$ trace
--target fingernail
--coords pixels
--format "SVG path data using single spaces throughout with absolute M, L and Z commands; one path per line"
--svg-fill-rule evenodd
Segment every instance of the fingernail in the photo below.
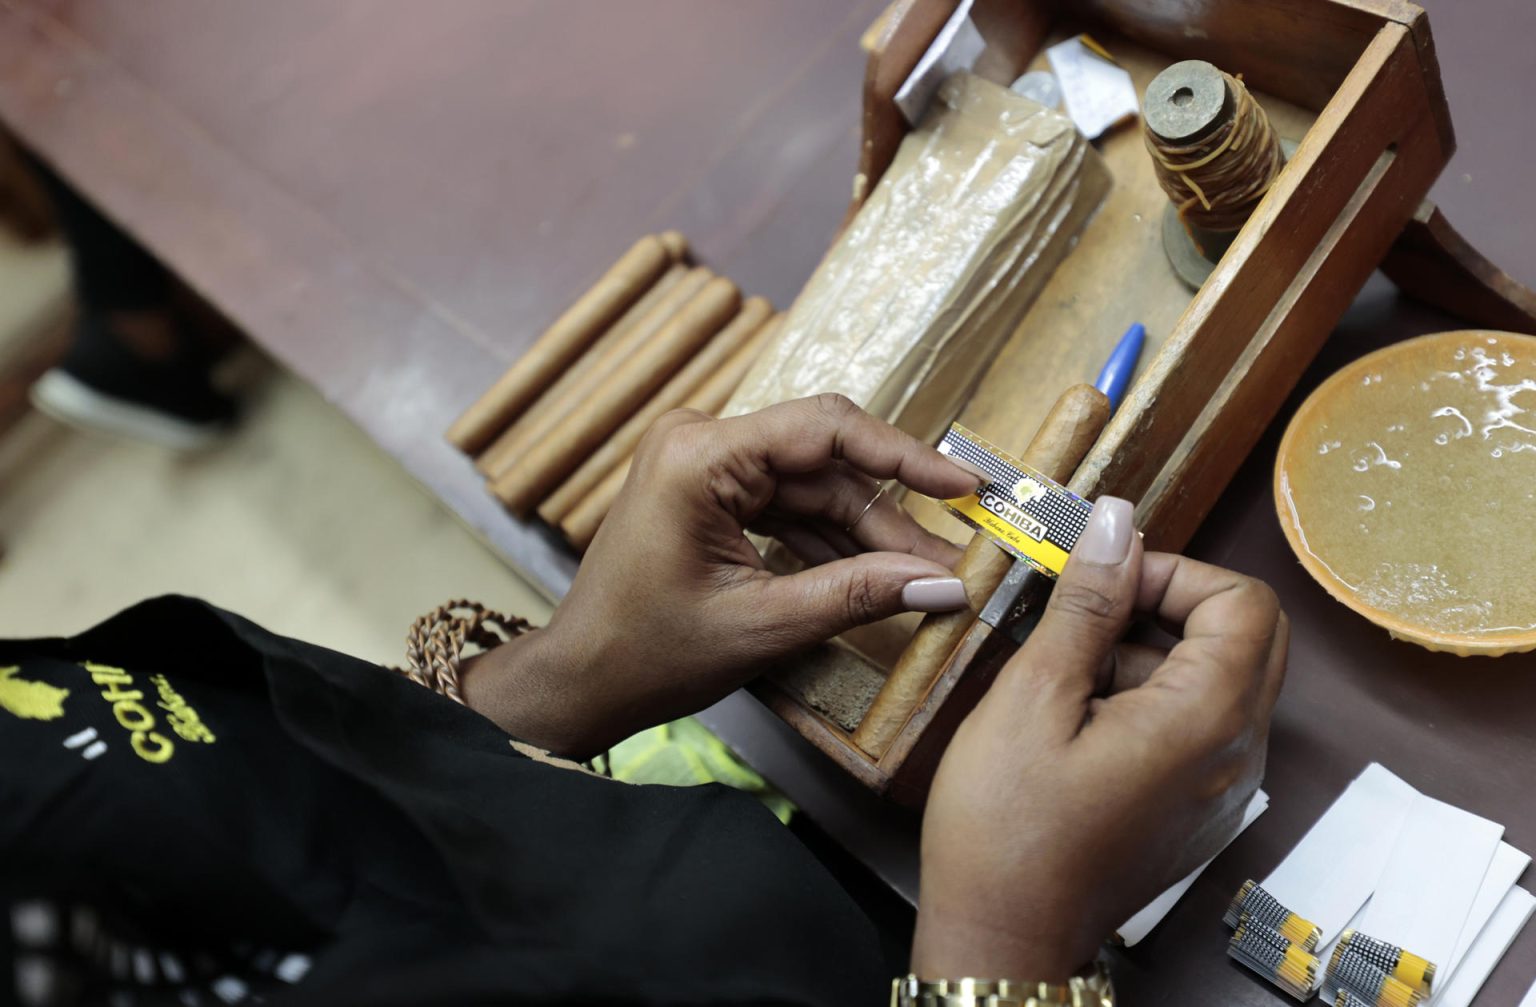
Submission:
M 902 588 L 902 603 L 908 611 L 932 612 L 953 611 L 968 606 L 969 602 L 962 581 L 955 577 L 933 577 L 910 581 Z
M 949 461 L 957 467 L 985 482 L 991 481 L 992 476 L 982 468 L 968 461 L 951 456 L 949 456 Z
M 1073 554 L 1090 563 L 1103 566 L 1115 566 L 1125 561 L 1129 553 L 1134 532 L 1132 504 L 1128 500 L 1107 496 L 1099 498 L 1094 505 L 1087 527 L 1073 550 Z

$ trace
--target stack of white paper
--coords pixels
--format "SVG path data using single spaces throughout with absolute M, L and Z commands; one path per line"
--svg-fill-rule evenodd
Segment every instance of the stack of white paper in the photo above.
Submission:
M 1536 907 L 1536 897 L 1515 885 L 1531 858 L 1501 840 L 1503 826 L 1421 794 L 1380 765 L 1372 764 L 1357 778 L 1271 875 L 1260 883 L 1275 899 L 1324 930 L 1319 956 L 1326 967 L 1338 936 L 1347 928 L 1393 943 L 1437 964 L 1431 1007 L 1467 1007 Z

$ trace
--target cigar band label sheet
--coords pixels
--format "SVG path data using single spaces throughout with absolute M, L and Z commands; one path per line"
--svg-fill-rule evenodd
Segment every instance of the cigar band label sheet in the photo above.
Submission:
M 938 445 L 939 452 L 984 470 L 989 479 L 972 495 L 944 501 L 944 507 L 968 525 L 995 541 L 1000 547 L 1045 575 L 1059 576 L 1074 545 L 1086 527 L 1093 505 L 959 424 L 954 424 Z

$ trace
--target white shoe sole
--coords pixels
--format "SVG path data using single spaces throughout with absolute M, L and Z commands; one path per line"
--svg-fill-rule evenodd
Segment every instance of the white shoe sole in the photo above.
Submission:
M 30 400 L 40 411 L 67 425 L 148 442 L 182 451 L 192 451 L 206 448 L 221 439 L 227 429 L 223 424 L 200 424 L 178 419 L 168 414 L 99 392 L 60 369 L 55 368 L 45 373 L 30 389 Z

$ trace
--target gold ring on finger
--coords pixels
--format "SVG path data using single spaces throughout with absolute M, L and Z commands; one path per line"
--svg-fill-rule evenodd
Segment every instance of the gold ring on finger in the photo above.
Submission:
M 852 533 L 855 528 L 863 519 L 875 505 L 884 493 L 886 488 L 882 485 L 877 485 L 876 491 L 853 521 L 844 528 L 845 533 Z

